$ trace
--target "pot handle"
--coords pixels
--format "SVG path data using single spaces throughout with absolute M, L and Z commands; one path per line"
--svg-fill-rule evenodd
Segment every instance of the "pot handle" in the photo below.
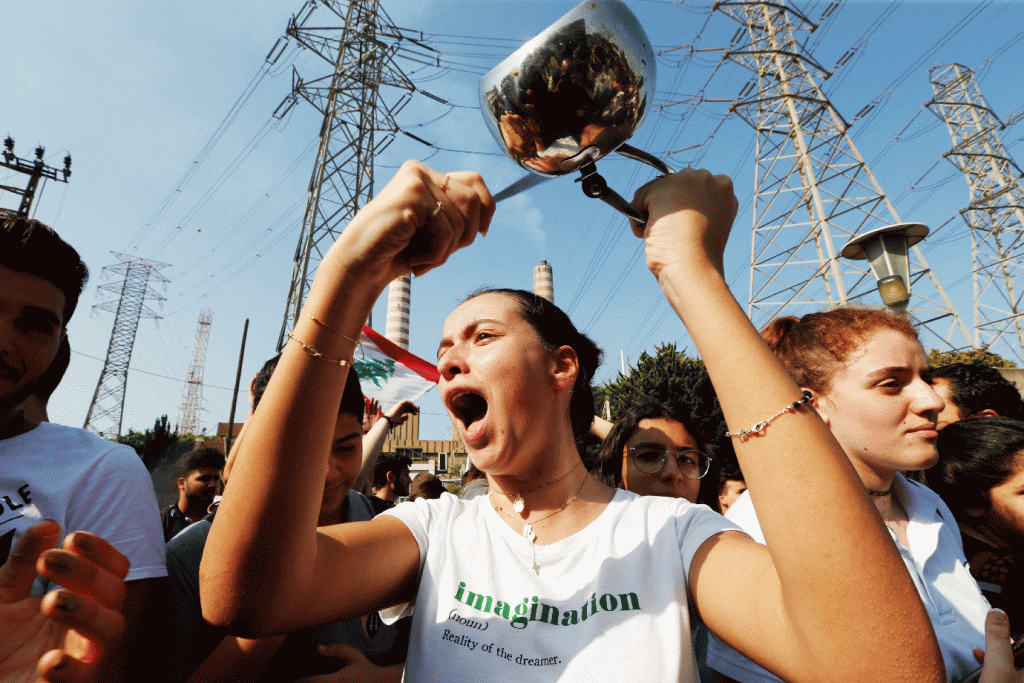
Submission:
M 581 168 L 581 177 L 576 180 L 582 183 L 583 193 L 589 197 L 600 199 L 624 215 L 642 224 L 646 224 L 648 217 L 647 213 L 636 208 L 615 191 L 608 187 L 604 178 L 597 171 L 596 166 L 592 161 Z M 651 154 L 624 143 L 616 149 L 617 153 L 632 159 L 646 163 L 666 175 L 674 172 L 665 162 Z

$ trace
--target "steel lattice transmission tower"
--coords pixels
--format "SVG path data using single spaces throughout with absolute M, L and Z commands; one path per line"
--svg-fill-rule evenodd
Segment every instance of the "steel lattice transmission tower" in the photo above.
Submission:
M 165 285 L 169 280 L 158 271 L 170 265 L 115 252 L 111 252 L 121 262 L 102 270 L 104 276 L 117 275 L 122 279 L 99 285 L 98 290 L 118 294 L 118 299 L 95 305 L 92 310 L 114 311 L 116 315 L 106 358 L 85 422 L 84 428 L 106 438 L 120 435 L 129 365 L 140 317 L 161 318 L 145 304 L 146 299 L 164 301 L 164 297 L 153 289 L 150 283 L 159 282 Z
M 1005 126 L 986 103 L 969 68 L 956 63 L 933 68 L 929 73 L 935 96 L 927 105 L 946 124 L 952 139 L 953 149 L 944 156 L 965 175 L 970 193 L 970 204 L 960 213 L 971 230 L 974 296 L 974 321 L 975 343 L 1012 358 L 1020 365 L 1024 364 L 1024 306 L 1021 293 L 1024 289 L 1024 189 L 1019 181 L 1023 173 L 1010 157 L 998 134 Z
M 201 425 L 200 414 L 202 407 L 202 392 L 205 361 L 213 314 L 210 310 L 200 311 L 197 327 L 192 359 L 188 372 L 183 393 L 176 427 L 179 433 L 186 434 L 199 434 Z
M 878 305 L 876 281 L 864 261 L 839 260 L 839 252 L 854 235 L 902 221 L 848 135 L 849 126 L 818 85 L 830 75 L 808 52 L 797 36 L 816 28 L 808 19 L 781 0 L 769 2 L 717 2 L 715 8 L 742 24 L 726 57 L 756 74 L 730 108 L 757 131 L 757 149 L 750 286 L 748 315 L 758 326 L 779 315 L 799 315 L 852 302 Z M 916 246 L 911 248 L 910 259 L 911 299 L 907 310 L 924 333 L 926 345 L 957 348 L 973 346 L 972 338 Z
M 392 141 L 399 128 L 394 117 L 408 102 L 415 87 L 395 63 L 402 36 L 376 0 L 307 2 L 289 24 L 286 34 L 333 66 L 332 73 L 307 82 L 295 74 L 292 97 L 301 96 L 323 114 L 318 154 L 309 186 L 307 204 L 299 239 L 278 348 L 283 347 L 287 333 L 295 323 L 319 262 L 350 219 L 373 195 L 373 161 Z M 403 94 L 389 105 L 380 92 L 381 86 L 392 86 Z

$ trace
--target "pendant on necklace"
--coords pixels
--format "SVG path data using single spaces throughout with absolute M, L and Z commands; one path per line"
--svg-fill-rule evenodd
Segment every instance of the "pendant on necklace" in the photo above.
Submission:
M 517 494 L 512 498 L 512 507 L 515 512 L 521 514 L 525 509 L 525 502 L 521 495 Z
M 522 533 L 525 539 L 530 542 L 534 543 L 536 539 L 536 535 L 531 525 L 526 523 L 523 528 Z
M 539 571 L 540 567 L 537 563 L 536 558 L 534 558 L 534 563 L 532 567 L 532 568 L 535 572 L 536 575 L 539 576 Z

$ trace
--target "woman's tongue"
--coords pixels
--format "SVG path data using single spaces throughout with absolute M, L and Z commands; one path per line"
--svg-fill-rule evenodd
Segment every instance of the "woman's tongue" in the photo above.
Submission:
M 479 432 L 482 427 L 482 422 L 487 412 L 487 403 L 482 397 L 476 394 L 465 394 L 458 400 L 459 413 L 467 435 L 474 435 Z

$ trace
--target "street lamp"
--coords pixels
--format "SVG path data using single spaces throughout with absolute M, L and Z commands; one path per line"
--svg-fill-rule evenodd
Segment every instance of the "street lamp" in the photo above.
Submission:
M 879 228 L 853 238 L 841 250 L 840 255 L 849 259 L 867 259 L 877 279 L 877 286 L 883 303 L 895 312 L 901 313 L 905 311 L 910 297 L 909 248 L 922 240 L 929 232 L 928 227 L 922 224 L 912 223 L 900 223 Z

